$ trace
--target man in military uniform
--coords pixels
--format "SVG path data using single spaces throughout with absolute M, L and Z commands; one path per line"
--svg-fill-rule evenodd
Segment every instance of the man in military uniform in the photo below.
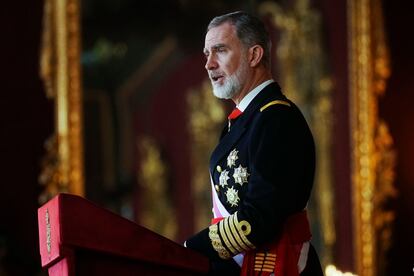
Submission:
M 204 51 L 206 58 L 206 68 L 212 83 L 214 93 L 218 98 L 232 99 L 237 108 L 229 115 L 229 124 L 222 132 L 219 143 L 211 156 L 210 169 L 213 199 L 213 218 L 212 225 L 185 241 L 186 246 L 207 256 L 211 261 L 211 274 L 224 275 L 323 275 L 317 255 L 309 241 L 311 237 L 305 209 L 310 195 L 313 182 L 315 166 L 315 152 L 313 138 L 305 119 L 297 107 L 281 93 L 279 86 L 272 79 L 270 69 L 270 40 L 262 22 L 255 17 L 243 12 L 236 12 L 213 18 L 207 29 Z

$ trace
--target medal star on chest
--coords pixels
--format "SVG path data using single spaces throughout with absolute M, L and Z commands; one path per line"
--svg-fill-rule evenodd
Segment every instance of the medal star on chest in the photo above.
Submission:
M 221 172 L 219 178 L 219 185 L 224 188 L 224 186 L 228 185 L 227 181 L 231 178 L 227 175 L 229 175 L 229 171 L 225 170 Z
M 249 174 L 247 171 L 247 168 L 245 168 L 240 165 L 236 169 L 235 167 L 233 176 L 235 183 L 237 183 L 241 185 L 239 186 L 243 186 L 243 184 L 248 182 L 248 178 Z
M 232 187 L 227 189 L 226 194 L 227 201 L 231 206 L 232 207 L 237 206 L 240 199 L 238 195 L 238 191 Z
M 231 168 L 237 164 L 235 163 L 238 158 L 238 151 L 235 149 L 233 149 L 230 153 L 227 158 L 227 165 L 230 169 Z

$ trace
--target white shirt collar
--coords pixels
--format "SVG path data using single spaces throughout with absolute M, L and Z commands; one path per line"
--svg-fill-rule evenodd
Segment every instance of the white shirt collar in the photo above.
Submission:
M 236 107 L 241 111 L 244 112 L 245 110 L 253 99 L 259 94 L 259 92 L 263 90 L 263 88 L 264 88 L 271 83 L 275 82 L 274 81 L 273 78 L 262 83 L 249 92 L 241 101 Z

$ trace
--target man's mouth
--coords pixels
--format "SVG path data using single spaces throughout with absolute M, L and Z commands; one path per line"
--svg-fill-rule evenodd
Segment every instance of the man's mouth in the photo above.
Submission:
M 224 78 L 224 76 L 222 75 L 213 75 L 212 74 L 211 79 L 213 82 L 217 82 Z

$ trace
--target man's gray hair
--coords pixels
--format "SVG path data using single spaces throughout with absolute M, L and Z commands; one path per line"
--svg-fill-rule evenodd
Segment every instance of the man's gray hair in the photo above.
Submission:
M 238 37 L 242 43 L 247 49 L 255 45 L 259 45 L 263 48 L 264 52 L 263 56 L 262 61 L 266 68 L 270 68 L 270 64 L 271 60 L 270 56 L 271 46 L 271 41 L 268 33 L 262 21 L 256 17 L 248 13 L 242 11 L 238 11 L 218 16 L 212 19 L 207 28 L 207 32 L 211 29 L 219 26 L 225 23 L 228 23 L 235 26 Z

